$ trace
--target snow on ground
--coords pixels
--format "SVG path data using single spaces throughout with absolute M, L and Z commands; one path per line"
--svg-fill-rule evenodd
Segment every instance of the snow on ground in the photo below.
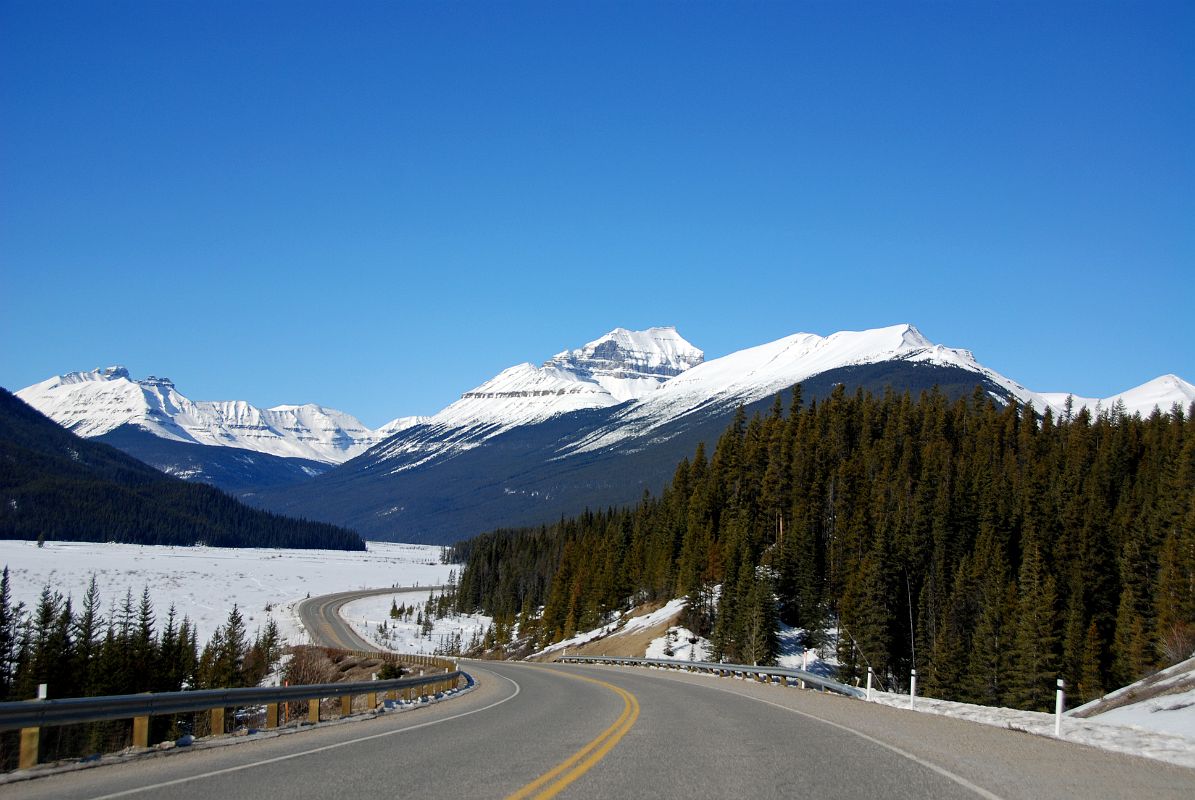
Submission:
M 1160 695 L 1129 705 L 1116 708 L 1088 718 L 1094 722 L 1119 725 L 1128 725 L 1160 732 L 1170 733 L 1185 737 L 1195 744 L 1195 688 L 1184 692 Z
M 646 649 L 645 657 L 651 659 L 671 659 L 683 661 L 709 661 L 711 647 L 708 639 L 696 636 L 691 630 L 681 626 L 675 626 L 668 629 L 664 635 L 653 640 L 649 643 Z
M 781 623 L 777 632 L 778 644 L 777 665 L 785 668 L 802 669 L 820 676 L 830 678 L 836 678 L 839 663 L 836 653 L 837 629 L 828 629 L 824 646 L 808 649 L 808 654 L 804 645 L 805 635 L 804 629 L 790 627 Z
M 305 637 L 292 607 L 305 597 L 355 589 L 443 584 L 456 566 L 441 564 L 439 546 L 368 542 L 366 552 L 256 548 L 173 547 L 102 543 L 47 542 L 41 549 L 33 541 L 0 541 L 0 564 L 10 568 L 11 603 L 22 602 L 32 610 L 46 585 L 70 598 L 77 613 L 91 575 L 95 573 L 105 617 L 113 604 L 119 605 L 130 589 L 136 604 L 147 585 L 161 627 L 172 602 L 180 619 L 187 615 L 196 625 L 202 643 L 225 621 L 234 603 L 240 607 L 250 634 L 272 615 L 285 641 L 301 644 Z
M 1195 739 L 1174 734 L 1148 730 L 1129 724 L 1109 724 L 1101 720 L 1108 715 L 1095 718 L 1085 719 L 1063 716 L 1061 739 L 1109 750 L 1147 757 L 1183 766 L 1195 768 Z M 1038 735 L 1053 737 L 1054 714 L 984 706 L 920 697 L 916 697 L 914 711 L 961 718 L 984 724 L 1024 731 Z M 872 701 L 899 708 L 909 708 L 909 695 L 874 691 Z
M 342 607 L 341 615 L 359 635 L 385 649 L 400 653 L 446 654 L 455 637 L 461 648 L 469 648 L 472 643 L 480 643 L 493 618 L 482 615 L 450 615 L 440 619 L 433 619 L 431 632 L 424 634 L 415 613 L 397 621 L 389 617 L 392 605 L 422 608 L 429 598 L 429 590 L 416 591 L 372 596 L 355 601 Z

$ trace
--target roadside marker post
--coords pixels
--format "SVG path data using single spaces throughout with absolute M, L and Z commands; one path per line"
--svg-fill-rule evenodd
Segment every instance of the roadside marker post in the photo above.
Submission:
M 1063 679 L 1058 678 L 1057 681 L 1054 736 L 1061 737 L 1061 730 L 1062 716 L 1065 700 L 1064 690 L 1065 686 Z
M 916 686 L 917 680 L 916 669 L 911 669 L 911 677 L 909 698 L 909 709 L 915 709 Z
M 870 702 L 872 698 L 873 669 L 869 665 L 867 672 L 866 695 L 866 699 Z

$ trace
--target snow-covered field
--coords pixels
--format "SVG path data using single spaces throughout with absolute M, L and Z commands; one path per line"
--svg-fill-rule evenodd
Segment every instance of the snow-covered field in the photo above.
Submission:
M 215 629 L 224 622 L 234 603 L 241 609 L 250 633 L 272 616 L 286 641 L 299 644 L 304 637 L 292 607 L 305 597 L 355 589 L 443 584 L 456 566 L 441 564 L 439 546 L 369 542 L 367 552 L 281 549 L 144 546 L 108 543 L 47 542 L 40 548 L 31 541 L 0 541 L 0 566 L 8 565 L 13 603 L 22 602 L 32 609 L 46 585 L 72 599 L 76 612 L 91 575 L 95 574 L 105 612 L 114 604 L 119 605 L 129 590 L 138 603 L 144 587 L 148 587 L 158 619 L 163 622 L 172 602 L 179 618 L 186 616 L 197 625 L 200 641 L 205 643 Z
M 483 615 L 450 615 L 440 619 L 433 619 L 431 630 L 425 634 L 415 613 L 397 621 L 389 617 L 392 605 L 422 608 L 429 598 L 429 590 L 366 597 L 345 605 L 340 614 L 362 637 L 384 649 L 402 653 L 445 654 L 455 637 L 461 647 L 468 648 L 472 642 L 480 642 L 493 619 Z

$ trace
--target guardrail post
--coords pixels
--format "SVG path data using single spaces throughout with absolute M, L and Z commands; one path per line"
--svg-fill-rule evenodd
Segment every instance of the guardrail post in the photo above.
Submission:
M 788 681 L 787 676 L 780 676 L 780 682 L 782 687 L 787 687 L 788 685 Z
M 210 709 L 210 726 L 212 735 L 221 735 L 224 733 L 225 719 L 225 709 L 222 707 Z
M 277 728 L 279 725 L 279 703 L 269 703 L 266 708 L 266 729 Z
M 378 704 L 377 699 L 377 692 L 371 692 L 367 694 L 367 709 L 376 709 Z
M 341 698 L 341 717 L 346 717 L 351 715 L 352 709 L 352 695 L 343 695 Z
M 308 701 L 308 721 L 312 724 L 317 724 L 320 720 L 320 698 L 316 698 Z
M 133 746 L 141 748 L 148 747 L 149 725 L 149 716 L 138 716 L 133 719 L 133 731 L 132 742 Z
M 21 728 L 19 763 L 19 769 L 28 769 L 37 765 L 39 758 L 40 734 L 40 728 L 36 727 Z

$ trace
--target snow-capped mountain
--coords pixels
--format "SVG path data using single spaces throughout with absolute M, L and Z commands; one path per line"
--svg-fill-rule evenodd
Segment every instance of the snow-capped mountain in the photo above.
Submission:
M 443 452 L 466 450 L 514 428 L 541 423 L 559 415 L 582 410 L 608 408 L 652 395 L 671 380 L 703 362 L 704 354 L 681 336 L 674 327 L 654 327 L 642 332 L 618 328 L 574 350 L 561 352 L 538 367 L 528 362 L 507 368 L 490 380 L 463 394 L 461 398 L 413 429 L 410 436 L 389 441 L 379 449 L 378 458 L 408 458 L 416 462 Z
M 845 331 L 826 336 L 800 333 L 709 361 L 671 327 L 635 332 L 618 329 L 579 348 L 560 353 L 538 366 L 527 363 L 508 368 L 421 424 L 412 425 L 356 459 L 302 485 L 264 490 L 250 500 L 275 511 L 345 524 L 373 538 L 449 542 L 498 527 L 533 525 L 591 508 L 633 502 L 646 490 L 657 491 L 699 441 L 714 442 L 740 404 L 750 413 L 766 411 L 774 395 L 800 382 L 808 399 L 829 395 L 838 383 L 879 393 L 890 387 L 915 393 L 937 386 L 950 397 L 969 396 L 978 385 L 998 400 L 1030 403 L 1040 412 L 1049 407 L 1061 414 L 1065 396 L 1039 394 L 979 363 L 970 351 L 934 344 L 909 324 L 862 331 Z M 1128 412 L 1149 413 L 1155 403 L 1167 411 L 1175 400 L 1186 406 L 1195 394 L 1188 384 L 1170 375 L 1120 395 Z
M 1130 415 L 1139 414 L 1146 418 L 1156 409 L 1167 413 L 1176 402 L 1185 411 L 1195 399 L 1195 386 L 1171 373 L 1154 379 L 1134 388 L 1113 396 L 1101 399 L 1080 397 L 1064 393 L 1042 393 L 1038 395 L 1059 415 L 1064 413 L 1069 397 L 1072 413 L 1076 413 L 1082 408 L 1087 408 L 1090 413 L 1111 412 L 1118 409 L 1123 413 Z
M 153 376 L 135 381 L 124 367 L 117 366 L 58 376 L 18 391 L 17 396 L 77 435 L 90 438 L 100 437 L 129 424 L 163 439 L 186 443 L 239 448 L 280 457 L 305 459 L 330 464 L 342 463 L 379 442 L 381 437 L 350 414 L 312 404 L 279 406 L 263 410 L 243 401 L 193 401 L 179 393 L 171 380 Z
M 1063 416 L 1067 394 L 1038 393 L 982 365 L 970 351 L 934 344 L 910 324 L 860 331 L 844 331 L 825 336 L 802 332 L 709 361 L 671 326 L 634 331 L 619 328 L 580 347 L 558 353 L 537 366 L 526 362 L 504 370 L 431 417 L 401 417 L 372 432 L 348 414 L 312 405 L 259 409 L 245 402 L 192 402 L 161 377 L 134 380 L 120 367 L 60 376 L 17 392 L 20 397 L 72 431 L 107 442 L 169 473 L 212 483 L 273 511 L 347 525 L 374 538 L 448 542 L 494 527 L 535 524 L 594 507 L 633 502 L 646 490 L 657 491 L 699 441 L 715 441 L 740 404 L 750 413 L 766 411 L 774 395 L 800 382 L 808 399 L 827 395 L 839 384 L 880 393 L 889 387 L 916 393 L 936 386 L 950 397 L 968 396 L 978 386 L 1000 401 L 1016 400 Z M 1195 386 L 1168 374 L 1108 399 L 1071 398 L 1071 408 L 1147 414 L 1195 402 Z
M 1028 389 L 979 364 L 971 352 L 933 344 L 911 325 L 905 324 L 859 332 L 843 331 L 824 337 L 810 333 L 800 333 L 708 361 L 672 379 L 616 416 L 610 424 L 575 445 L 577 451 L 600 449 L 642 435 L 695 411 L 746 404 L 771 396 L 813 376 L 846 367 L 887 362 L 918 363 L 964 369 L 994 383 L 1010 395 L 1044 408 L 1044 402 Z

